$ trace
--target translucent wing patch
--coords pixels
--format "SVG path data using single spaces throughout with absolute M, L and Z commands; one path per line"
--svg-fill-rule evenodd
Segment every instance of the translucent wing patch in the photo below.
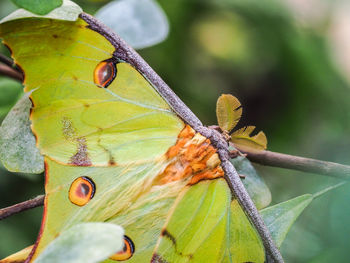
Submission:
M 126 167 L 79 167 L 63 165 L 46 158 L 46 184 L 45 189 L 46 193 L 44 214 L 40 233 L 33 258 L 37 257 L 49 243 L 63 231 L 75 224 L 86 222 L 110 222 L 124 227 L 125 233 L 135 245 L 135 252 L 128 262 L 140 262 L 145 258 L 151 258 L 153 250 L 162 227 L 165 222 L 168 212 L 179 192 L 185 185 L 184 180 L 165 185 L 158 185 L 156 179 L 159 172 L 163 170 L 168 163 L 156 162 L 140 165 L 134 165 Z M 82 205 L 70 201 L 70 190 L 75 183 L 88 183 L 92 181 L 96 188 L 92 199 Z M 105 262 L 115 262 L 110 259 Z
M 216 262 L 264 262 L 265 259 L 263 246 L 258 235 L 243 212 L 236 200 L 231 201 L 231 193 L 224 179 L 211 180 L 203 181 L 182 191 L 173 207 L 173 210 L 163 230 L 152 259 L 153 263 Z

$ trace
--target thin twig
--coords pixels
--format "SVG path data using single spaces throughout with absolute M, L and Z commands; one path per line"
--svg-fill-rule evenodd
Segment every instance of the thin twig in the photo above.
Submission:
M 0 53 L 0 62 L 1 62 L 11 67 L 15 66 L 14 65 L 14 63 L 12 59 Z
M 4 64 L 0 64 L 0 75 L 4 75 L 19 81 L 22 82 L 23 82 L 23 74 L 12 67 Z
M 246 156 L 250 161 L 264 165 L 269 166 L 284 168 L 293 170 L 297 170 L 309 173 L 320 174 L 338 178 L 346 180 L 350 180 L 350 166 L 345 165 L 332 162 L 323 161 L 314 159 L 273 152 L 269 151 L 250 151 L 238 149 L 243 153 L 247 155 Z
M 3 54 L 0 53 L 0 62 L 5 63 L 3 64 L 7 65 L 12 68 L 18 72 L 23 75 L 22 69 L 16 64 L 14 62 L 11 58 L 8 57 Z
M 0 210 L 0 220 L 1 220 L 8 217 L 26 210 L 40 206 L 42 206 L 44 203 L 44 195 L 40 195 L 33 199 L 28 200 L 14 205 L 12 206 L 1 209 Z

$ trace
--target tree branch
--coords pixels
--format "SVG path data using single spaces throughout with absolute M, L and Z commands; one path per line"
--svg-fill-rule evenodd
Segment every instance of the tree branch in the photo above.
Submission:
M 252 162 L 264 165 L 269 166 L 284 168 L 293 170 L 297 170 L 309 173 L 320 174 L 338 178 L 346 180 L 350 180 L 350 166 L 345 165 L 332 162 L 323 161 L 314 159 L 273 152 L 269 151 L 251 151 L 243 150 L 238 148 L 239 151 L 245 154 L 248 159 Z
M 40 206 L 42 206 L 44 203 L 44 195 L 40 195 L 33 199 L 22 202 L 6 208 L 0 209 L 0 220 L 1 220 L 8 217 L 26 210 Z
M 23 82 L 24 78 L 23 74 L 12 67 L 4 64 L 0 64 L 0 75 L 4 75 L 19 81 L 22 82 Z

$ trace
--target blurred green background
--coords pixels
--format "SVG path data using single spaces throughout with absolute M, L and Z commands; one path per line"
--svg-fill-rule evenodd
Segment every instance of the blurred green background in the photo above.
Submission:
M 216 124 L 215 106 L 218 95 L 229 92 L 239 98 L 243 105 L 243 120 L 240 125 L 255 125 L 267 134 L 269 150 L 343 163 L 350 165 L 350 7 L 349 1 L 303 0 L 274 1 L 270 0 L 159 0 L 170 22 L 170 34 L 166 41 L 153 47 L 138 51 L 144 58 L 206 125 Z M 286 262 L 350 262 L 350 232 L 350 187 L 346 185 L 314 201 L 295 223 L 282 247 L 282 253 Z M 273 203 L 277 203 L 305 193 L 314 193 L 337 180 L 327 177 L 268 167 L 255 166 L 266 181 L 272 192 Z M 37 208 L 0 221 L 0 258 L 34 243 L 40 224 L 42 208 Z M 4 207 L 33 197 L 44 192 L 42 175 L 16 176 L 0 167 L 0 207 Z M 0 119 L 4 118 L 7 112 L 19 96 L 20 86 L 0 76 L 1 91 L 0 100 Z M 109 1 L 76 1 L 87 12 L 92 14 Z M 0 0 L 0 19 L 17 8 L 7 0 Z M 1 46 L 0 51 L 6 54 L 6 49 Z

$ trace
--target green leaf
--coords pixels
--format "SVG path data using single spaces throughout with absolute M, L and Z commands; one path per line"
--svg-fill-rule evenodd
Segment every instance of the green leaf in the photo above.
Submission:
M 100 9 L 95 15 L 100 20 L 105 24 L 112 29 L 134 48 L 139 49 L 149 47 L 162 42 L 167 36 L 169 32 L 169 26 L 166 15 L 156 1 L 152 0 L 120 0 L 111 2 Z
M 275 243 L 279 247 L 280 247 L 291 227 L 298 217 L 309 204 L 316 198 L 347 183 L 348 182 L 341 182 L 330 186 L 314 194 L 306 194 L 275 205 L 264 209 L 260 211 L 260 213 L 265 223 L 268 228 Z
M 44 160 L 36 146 L 36 140 L 30 128 L 31 123 L 29 117 L 30 109 L 32 105 L 29 99 L 29 94 L 25 94 L 22 99 L 18 101 L 16 105 L 12 109 L 2 123 L 0 127 L 0 159 L 3 164 L 8 170 L 13 172 L 34 173 L 41 173 L 44 169 Z
M 258 175 L 255 169 L 248 159 L 242 156 L 238 156 L 238 157 L 231 159 L 231 162 L 234 166 L 237 171 L 239 175 L 243 175 L 246 177 L 242 181 L 245 187 L 256 206 L 259 209 L 266 207 L 270 204 L 271 200 L 271 193 L 269 189 L 262 178 Z
M 10 1 L 0 1 L 0 19 L 4 18 L 6 16 L 14 11 L 18 9 L 18 7 Z M 2 50 L 2 48 L 0 44 L 0 53 Z
M 251 136 L 251 135 L 255 128 L 255 126 L 248 126 L 240 129 L 231 134 L 231 140 L 235 145 L 238 148 L 242 150 L 247 149 L 252 150 L 265 150 L 267 147 L 267 139 L 265 134 L 261 131 L 257 134 L 253 136 Z
M 264 209 L 260 211 L 261 214 L 266 225 L 270 231 L 272 237 L 277 247 L 280 247 L 282 243 L 290 229 L 292 225 L 304 209 L 310 204 L 313 199 L 313 195 L 309 194 L 306 194 L 292 199 Z
M 25 9 L 39 15 L 44 15 L 48 13 L 54 9 L 62 5 L 63 1 L 61 0 L 13 0 L 11 1 L 17 5 L 17 6 Z
M 0 100 L 0 119 L 3 119 L 11 108 L 16 102 L 20 96 L 22 93 L 23 95 L 23 89 L 22 85 L 18 82 L 8 78 L 0 78 L 0 95 L 1 93 Z
M 53 10 L 49 13 L 45 15 L 38 15 L 28 11 L 24 9 L 19 9 L 15 11 L 6 17 L 1 20 L 0 23 L 3 23 L 9 21 L 23 18 L 34 17 L 40 17 L 56 19 L 61 20 L 71 21 L 75 21 L 77 20 L 79 15 L 83 12 L 81 8 L 76 4 L 73 2 L 69 0 L 63 0 L 63 4 L 59 7 Z M 27 0 L 21 0 L 24 2 L 30 2 Z M 44 2 L 47 0 L 40 0 Z
M 242 114 L 242 109 L 241 104 L 237 98 L 232 95 L 228 94 L 223 94 L 218 98 L 216 108 L 216 113 L 219 126 L 223 131 L 229 132 L 236 126 L 240 119 Z
M 34 262 L 35 263 L 58 263 L 62 262 L 69 263 L 89 263 L 100 262 L 113 254 L 119 252 L 123 247 L 123 242 L 124 230 L 119 226 L 109 223 L 80 223 L 64 231 L 54 240 L 50 243 Z

